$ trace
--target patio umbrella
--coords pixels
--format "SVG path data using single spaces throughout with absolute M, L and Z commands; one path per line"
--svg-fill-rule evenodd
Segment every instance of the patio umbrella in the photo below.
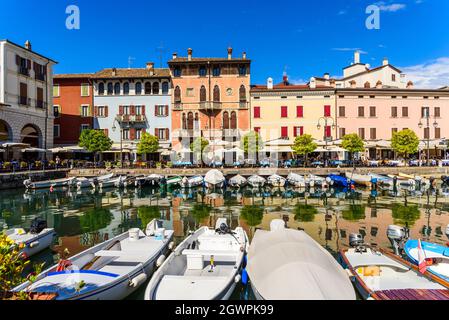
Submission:
M 14 147 L 21 148 L 25 148 L 30 147 L 30 144 L 22 143 L 8 142 L 4 142 L 6 143 L 1 144 L 1 147 L 6 148 L 16 148 Z
M 21 150 L 22 153 L 42 153 L 49 152 L 49 150 L 38 148 L 26 148 Z

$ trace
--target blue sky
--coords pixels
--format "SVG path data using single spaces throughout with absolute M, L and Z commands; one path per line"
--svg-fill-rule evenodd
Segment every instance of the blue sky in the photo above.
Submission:
M 449 85 L 449 0 L 387 0 L 381 1 L 353 0 L 279 1 L 280 6 L 271 1 L 237 0 L 219 1 L 195 0 L 187 1 L 173 0 L 169 1 L 135 0 L 127 2 L 112 0 L 41 0 L 3 1 L 0 17 L 0 37 L 22 44 L 28 39 L 32 41 L 33 49 L 58 61 L 57 73 L 93 72 L 106 67 L 128 67 L 128 57 L 134 57 L 133 67 L 143 67 L 147 61 L 153 61 L 159 66 L 159 56 L 158 47 L 164 47 L 164 65 L 174 51 L 186 56 L 187 48 L 192 47 L 194 56 L 226 56 L 227 46 L 233 46 L 235 56 L 246 51 L 249 58 L 253 60 L 252 83 L 264 83 L 270 75 L 280 82 L 284 69 L 295 83 L 305 81 L 314 75 L 320 76 L 326 72 L 339 77 L 341 69 L 352 61 L 353 51 L 357 47 L 364 52 L 361 61 L 375 66 L 381 63 L 383 57 L 388 57 L 391 63 L 407 71 L 414 80 L 423 86 Z M 65 28 L 66 6 L 76 4 L 81 10 L 81 30 L 69 30 Z M 379 30 L 368 30 L 365 26 L 366 15 L 365 10 L 369 4 L 377 4 L 381 9 Z

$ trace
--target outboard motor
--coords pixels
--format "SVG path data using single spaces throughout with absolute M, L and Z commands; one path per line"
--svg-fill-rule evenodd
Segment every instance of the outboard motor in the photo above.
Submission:
M 449 186 L 449 177 L 447 176 L 442 176 L 441 179 L 445 185 Z
M 364 243 L 363 237 L 361 234 L 353 233 L 349 235 L 349 243 L 350 247 L 355 248 L 363 245 Z
M 387 236 L 390 241 L 396 255 L 401 255 L 404 248 L 404 246 L 410 235 L 410 230 L 406 227 L 402 227 L 394 225 L 390 225 L 387 230 Z
M 227 223 L 227 219 L 225 218 L 219 218 L 216 223 L 216 224 L 215 228 L 217 233 L 221 234 L 225 234 L 230 233 L 231 230 L 230 229 Z
M 33 220 L 31 224 L 30 231 L 31 234 L 38 234 L 42 232 L 43 230 L 47 228 L 47 221 L 41 218 L 37 218 Z

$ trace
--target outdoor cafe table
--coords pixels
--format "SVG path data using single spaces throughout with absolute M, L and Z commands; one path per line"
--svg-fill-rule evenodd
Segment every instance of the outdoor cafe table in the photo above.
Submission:
M 322 166 L 323 164 L 324 163 L 320 161 L 316 161 L 311 164 L 314 166 Z
M 442 160 L 441 162 L 443 166 L 449 166 L 449 160 Z
M 371 160 L 369 162 L 368 160 L 368 165 L 371 167 L 378 167 L 379 165 L 379 161 Z
M 391 166 L 395 166 L 395 167 L 400 165 L 401 162 L 397 160 L 392 160 L 388 162 L 388 165 Z

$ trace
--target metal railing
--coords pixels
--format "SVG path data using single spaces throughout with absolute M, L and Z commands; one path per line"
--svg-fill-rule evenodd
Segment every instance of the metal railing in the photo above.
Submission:
M 123 122 L 138 123 L 142 123 L 147 121 L 147 119 L 145 115 L 117 115 L 116 118 L 118 122 Z

